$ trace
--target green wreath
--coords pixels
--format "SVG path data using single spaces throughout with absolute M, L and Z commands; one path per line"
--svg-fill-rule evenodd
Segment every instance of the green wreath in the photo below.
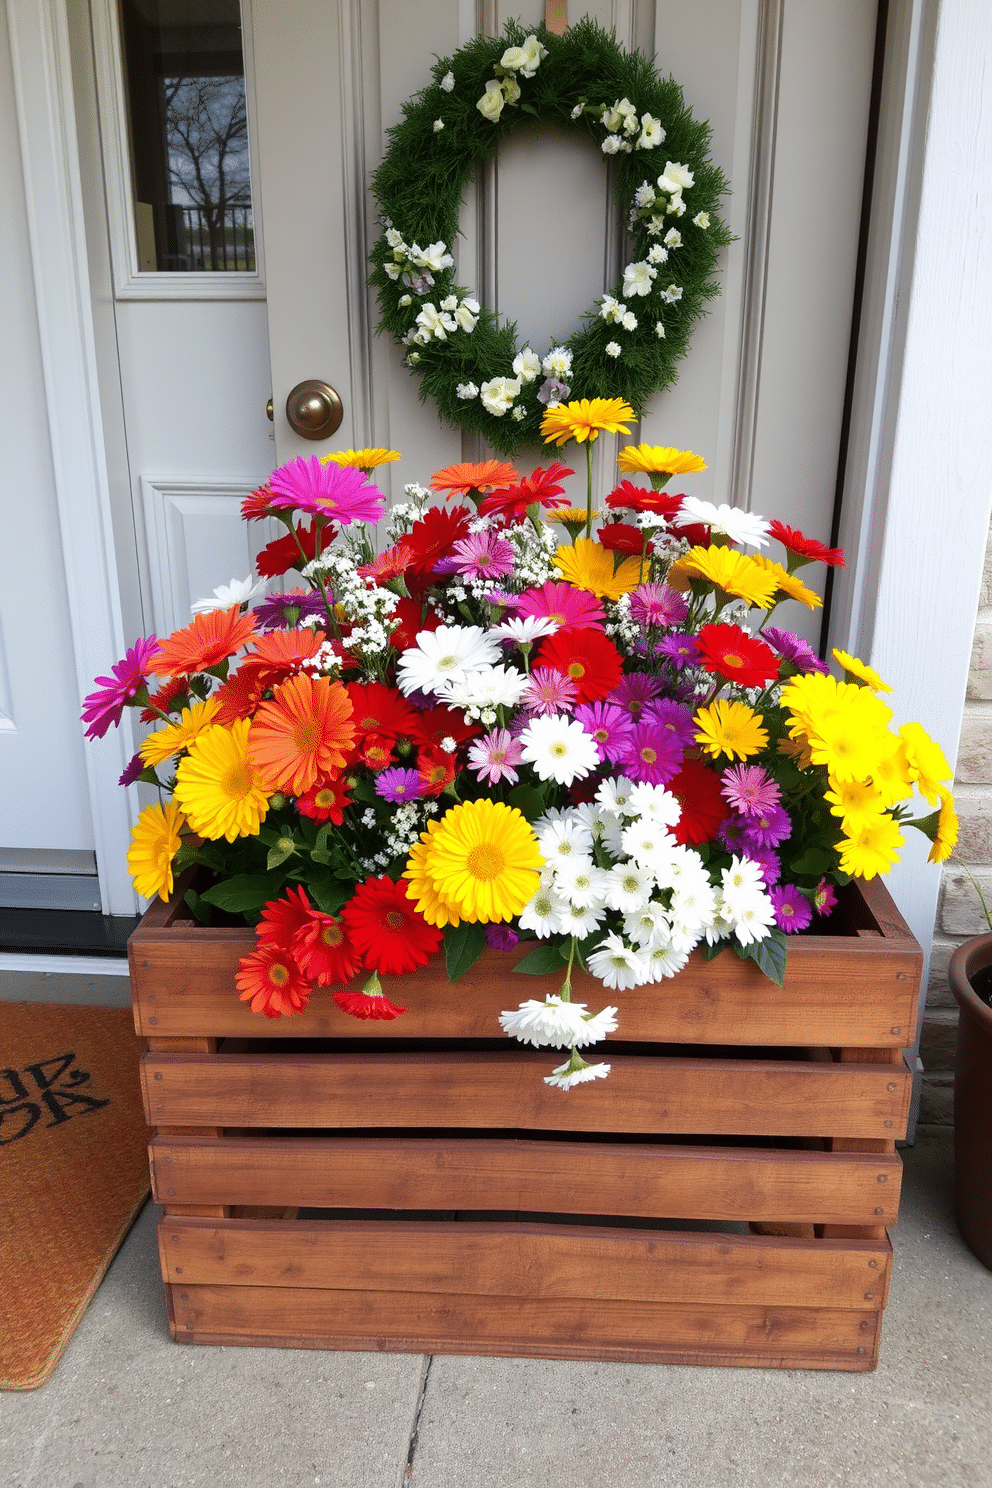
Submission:
M 693 120 L 675 80 L 659 78 L 651 60 L 640 51 L 625 52 L 612 36 L 587 17 L 559 37 L 542 26 L 532 34 L 510 21 L 502 38 L 480 37 L 433 66 L 433 82 L 403 106 L 403 121 L 389 131 L 389 149 L 371 181 L 383 231 L 370 256 L 381 312 L 380 325 L 404 347 L 406 364 L 419 375 L 421 400 L 433 399 L 443 419 L 483 435 L 488 444 L 505 455 L 539 440 L 539 424 L 548 407 L 569 399 L 622 396 L 640 416 L 650 395 L 675 383 L 675 365 L 687 349 L 692 326 L 720 287 L 713 277 L 719 250 L 733 239 L 717 211 L 728 182 L 708 157 L 710 126 Z M 515 324 L 503 322 L 455 282 L 452 252 L 463 194 L 480 161 L 494 157 L 503 138 L 525 122 L 547 120 L 592 137 L 615 167 L 615 193 L 632 243 L 622 282 L 587 311 L 577 332 L 545 351 L 518 344 Z

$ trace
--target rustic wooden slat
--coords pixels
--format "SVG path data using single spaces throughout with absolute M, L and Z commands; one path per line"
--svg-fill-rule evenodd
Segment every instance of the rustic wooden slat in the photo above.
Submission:
M 874 1065 L 828 1065 L 791 1061 L 623 1057 L 615 1059 L 608 1084 L 589 1082 L 564 1093 L 543 1083 L 549 1057 L 525 1052 L 427 1054 L 379 1053 L 305 1055 L 220 1054 L 213 1056 L 146 1053 L 141 1064 L 148 1124 L 289 1127 L 504 1127 L 510 1112 L 515 1126 L 523 1129 L 646 1133 L 811 1136 L 900 1137 L 905 1131 L 911 1086 L 909 1069 Z
M 495 1307 L 491 1299 L 472 1296 L 330 1291 L 276 1287 L 169 1285 L 173 1337 L 180 1341 L 213 1344 L 519 1356 L 632 1362 L 865 1370 L 875 1368 L 881 1313 L 865 1310 L 664 1304 L 623 1301 L 589 1302 L 504 1298 Z
M 153 1192 L 157 1202 L 294 1205 L 305 1208 L 475 1210 L 492 1208 L 495 1195 L 504 1210 L 677 1219 L 891 1225 L 897 1216 L 903 1165 L 895 1152 L 885 1157 L 740 1148 L 480 1139 L 383 1137 L 237 1138 L 220 1142 L 156 1137 L 150 1147 Z
M 481 1296 L 560 1298 L 780 1306 L 881 1307 L 882 1283 L 892 1253 L 887 1241 L 879 1245 L 700 1233 L 522 1223 L 398 1221 L 289 1221 L 235 1219 L 219 1225 L 195 1218 L 173 1223 L 167 1217 L 159 1224 L 165 1281 L 187 1284 L 291 1285 L 302 1288 L 364 1290 L 373 1276 L 379 1290 L 437 1294 L 474 1292 Z

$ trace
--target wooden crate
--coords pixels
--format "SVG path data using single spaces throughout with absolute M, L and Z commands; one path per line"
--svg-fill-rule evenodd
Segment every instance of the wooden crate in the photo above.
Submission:
M 887 1226 L 897 1218 L 901 1168 L 894 1142 L 905 1134 L 912 1078 L 901 1053 L 914 1037 L 922 953 L 884 888 L 873 882 L 844 890 L 833 934 L 793 939 L 783 990 L 729 952 L 708 963 L 698 957 L 674 980 L 616 995 L 621 1027 L 592 1057 L 610 1059 L 611 1076 L 561 1093 L 541 1079 L 562 1056 L 499 1037 L 498 1013 L 558 983 L 510 975 L 516 956 L 489 952 L 453 987 L 441 969 L 393 980 L 389 994 L 409 1011 L 393 1023 L 362 1023 L 346 1016 L 319 990 L 302 1017 L 263 1021 L 238 1000 L 232 978 L 252 932 L 199 927 L 186 919 L 180 897 L 150 909 L 129 944 L 136 1027 L 149 1041 L 143 1072 L 154 1195 L 167 1209 L 158 1233 L 173 1336 L 191 1342 L 865 1370 L 875 1367 L 891 1262 Z M 597 981 L 580 977 L 573 995 L 596 1009 L 610 999 Z

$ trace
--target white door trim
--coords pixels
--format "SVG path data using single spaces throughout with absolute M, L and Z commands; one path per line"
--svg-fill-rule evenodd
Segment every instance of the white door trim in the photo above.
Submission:
M 80 700 L 127 648 L 122 619 L 98 388 L 65 0 L 8 0 L 8 19 L 38 322 L 78 695 Z M 134 750 L 129 715 L 120 728 L 86 747 L 85 759 L 104 914 L 136 914 L 137 902 L 124 859 L 131 826 L 137 812 L 137 791 L 121 789 L 117 781 Z

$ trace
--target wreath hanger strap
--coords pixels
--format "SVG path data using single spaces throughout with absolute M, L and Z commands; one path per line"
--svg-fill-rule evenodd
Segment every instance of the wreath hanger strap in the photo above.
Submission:
M 567 0 L 546 0 L 545 9 L 545 27 L 551 32 L 561 36 L 567 28 Z

